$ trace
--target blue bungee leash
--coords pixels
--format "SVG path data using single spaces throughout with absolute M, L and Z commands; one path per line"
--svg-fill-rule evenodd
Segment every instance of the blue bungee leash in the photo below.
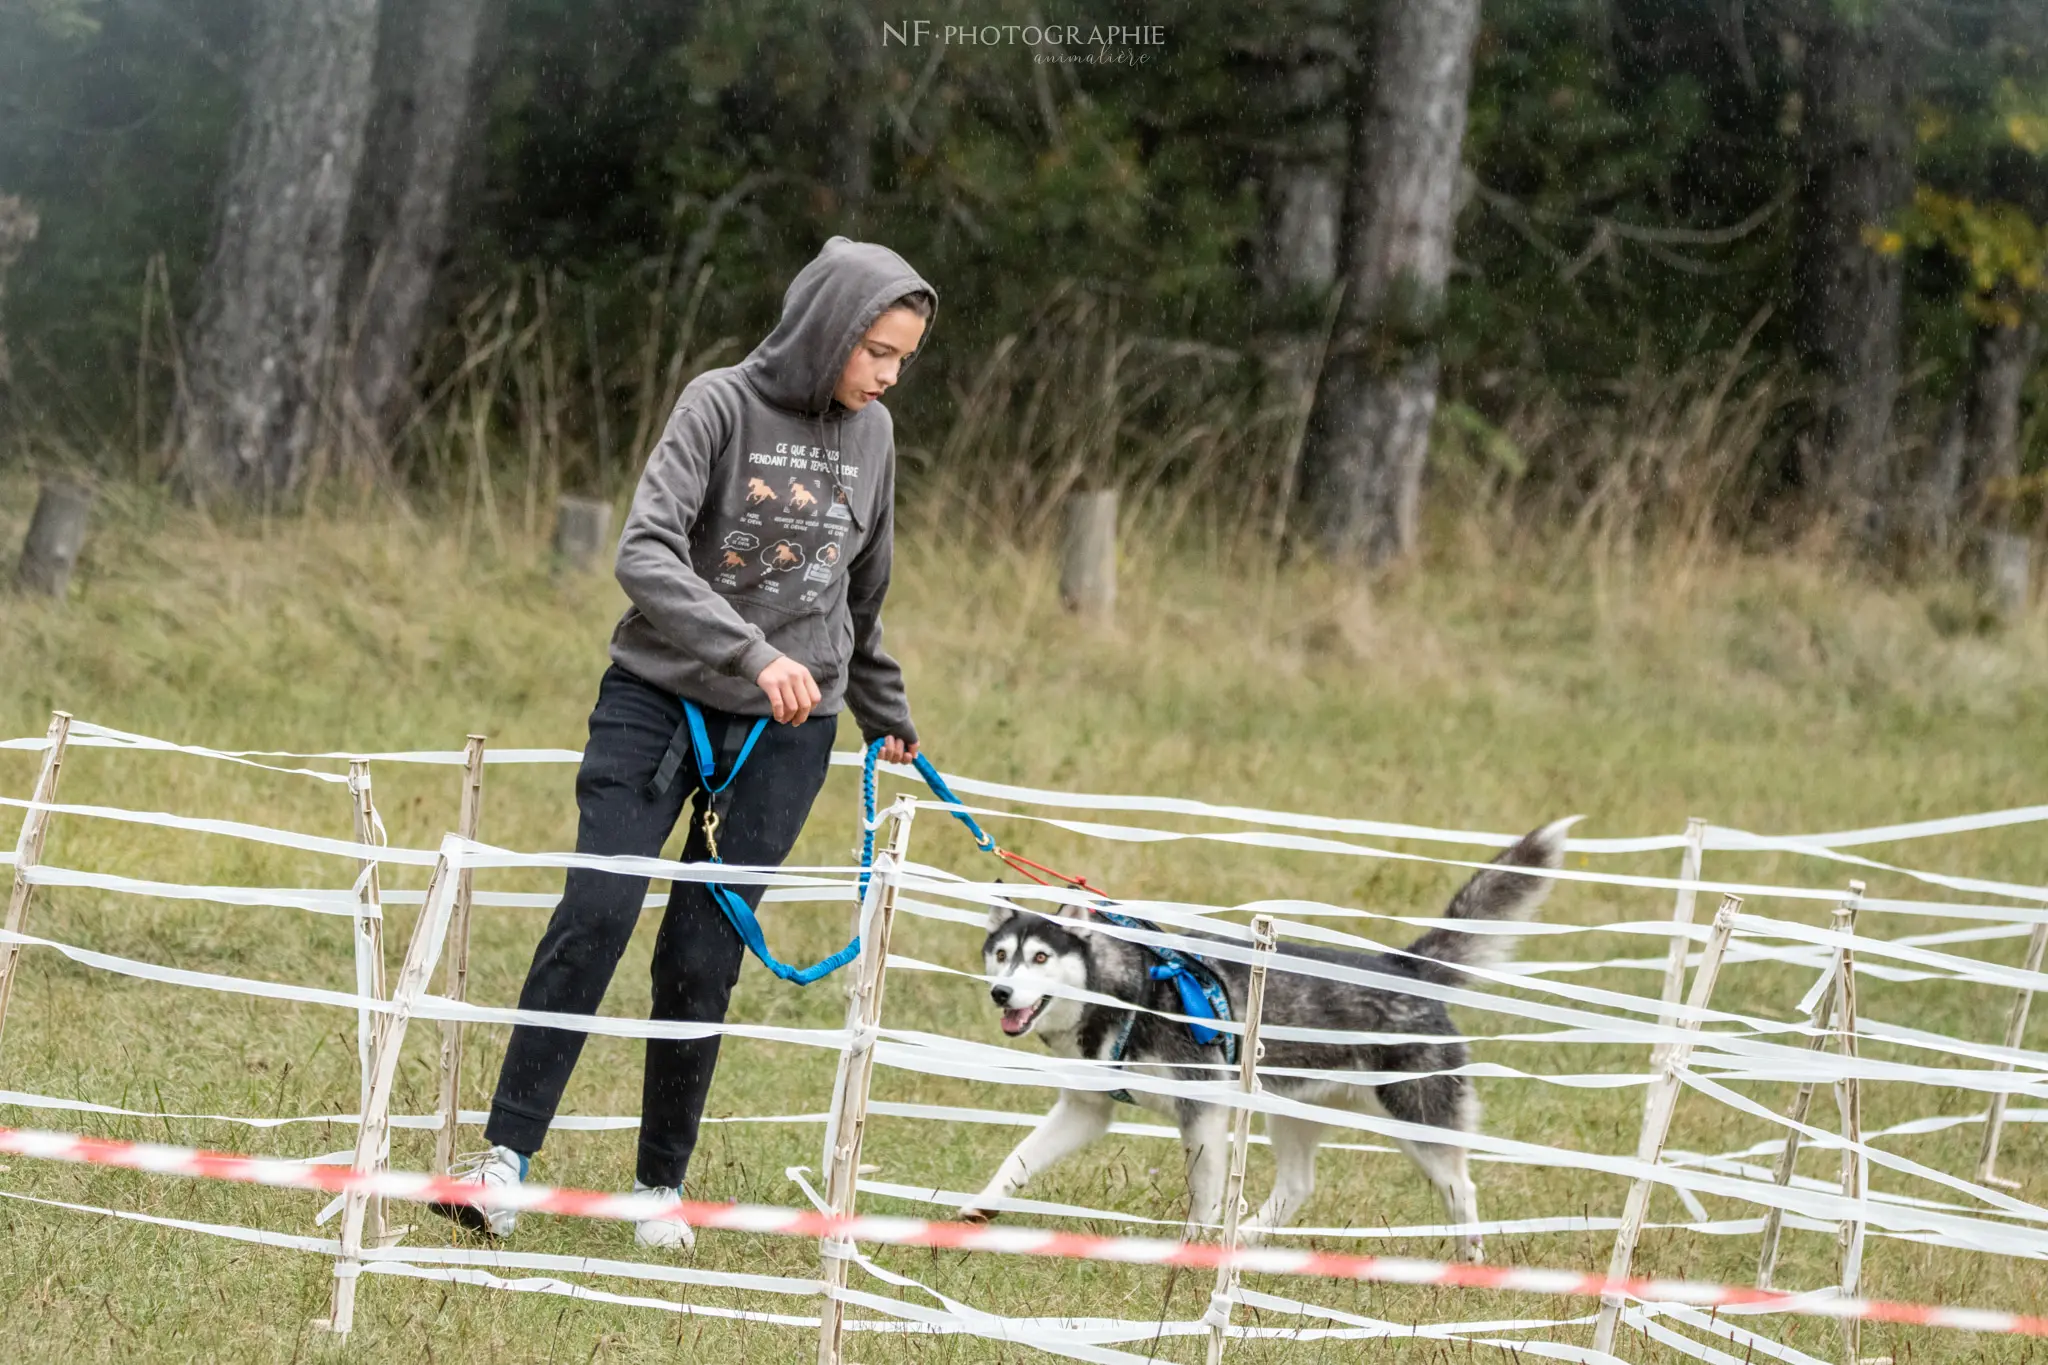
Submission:
M 874 838 L 877 819 L 876 804 L 876 776 L 879 754 L 888 738 L 884 736 L 871 741 L 865 748 L 862 777 L 863 840 L 861 854 L 860 896 L 864 899 L 872 865 Z M 921 753 L 912 757 L 914 767 L 938 799 L 954 809 L 948 811 L 967 828 L 979 848 L 986 853 L 1000 854 L 995 841 L 965 809 L 935 766 Z
M 857 933 L 843 949 L 808 967 L 799 968 L 780 961 L 769 949 L 755 909 L 725 884 L 707 883 L 708 892 L 748 949 L 776 977 L 803 986 L 821 979 L 858 957 L 861 944 Z M 1148 969 L 1151 979 L 1175 984 L 1186 1016 L 1227 1021 L 1232 1017 L 1227 993 L 1216 971 L 1196 956 L 1163 946 L 1139 945 L 1159 960 Z M 702 825 L 709 863 L 721 863 L 716 836 L 720 821 L 715 798 L 727 788 L 743 766 L 769 722 L 765 717 L 756 719 L 724 779 L 716 780 L 716 758 L 699 706 L 683 698 L 692 752 L 707 797 Z M 858 897 L 864 901 L 871 876 L 876 822 L 876 775 L 879 755 L 888 738 L 883 735 L 865 747 L 862 775 L 862 841 Z M 1012 865 L 1027 861 L 1005 853 L 967 810 L 929 758 L 917 753 L 912 764 L 934 794 L 967 829 L 978 847 Z M 1190 1022 L 1189 1031 L 1198 1046 L 1222 1041 L 1227 1065 L 1237 1061 L 1237 1036 Z M 1159 933 L 1158 925 L 1110 910 L 1106 899 L 1091 908 L 1093 913 L 1111 924 L 1136 931 Z M 675 762 L 665 761 L 656 781 L 664 788 L 672 778 Z M 1121 1060 L 1122 1042 L 1128 1038 L 1128 1023 L 1113 1060 Z
M 1200 958 L 1168 947 L 1140 944 L 1156 961 L 1147 970 L 1152 981 L 1172 981 L 1179 995 L 1183 1014 L 1193 1019 L 1231 1020 L 1229 997 L 1217 972 Z M 1051 869 L 1000 849 L 959 800 L 934 765 L 921 754 L 914 756 L 914 765 L 934 794 L 969 831 L 978 847 L 1004 861 L 1007 865 L 1040 881 L 1030 867 L 1060 876 Z M 863 830 L 861 894 L 865 894 L 871 863 L 876 815 L 875 775 L 878 756 L 885 739 L 877 739 L 867 747 L 863 768 Z M 1191 1022 L 1187 1027 L 1198 1046 L 1222 1041 L 1227 1065 L 1237 1063 L 1238 1036 Z M 1091 907 L 1092 914 L 1118 927 L 1155 934 L 1162 932 L 1156 924 L 1111 910 L 1105 898 Z M 1123 1044 L 1128 1040 L 1128 1023 L 1111 1060 L 1121 1060 Z M 1084 882 L 1062 876 L 1075 888 L 1096 891 Z
M 755 909 L 737 893 L 723 884 L 707 883 L 707 889 L 722 913 L 754 956 L 778 978 L 803 986 L 827 976 L 859 955 L 860 941 L 857 934 L 845 947 L 810 967 L 797 968 L 781 961 L 769 950 Z M 682 699 L 694 758 L 706 795 L 705 812 L 702 823 L 708 863 L 721 863 L 716 836 L 720 821 L 715 798 L 728 787 L 746 761 L 769 721 L 765 718 L 755 719 L 747 738 L 723 779 L 716 781 L 716 759 L 699 706 L 690 700 Z
M 749 951 L 775 976 L 798 985 L 809 985 L 854 960 L 861 950 L 858 933 L 841 950 L 810 966 L 798 968 L 779 960 L 769 948 L 756 911 L 744 898 L 724 884 L 707 883 L 707 891 Z M 707 798 L 702 823 L 708 863 L 722 863 L 716 838 L 721 819 L 715 798 L 734 781 L 768 724 L 767 718 L 757 718 L 723 779 L 717 779 L 716 758 L 700 706 L 686 698 L 683 702 L 691 752 Z M 876 767 L 886 736 L 867 745 L 863 770 L 863 838 L 859 895 L 864 901 L 873 863 Z M 958 808 L 960 803 L 930 760 L 918 755 L 913 762 L 938 799 Z M 682 758 L 673 745 L 657 772 L 653 786 L 661 791 L 671 783 Z M 971 831 L 978 846 L 989 852 L 997 851 L 994 840 L 964 810 L 953 812 Z

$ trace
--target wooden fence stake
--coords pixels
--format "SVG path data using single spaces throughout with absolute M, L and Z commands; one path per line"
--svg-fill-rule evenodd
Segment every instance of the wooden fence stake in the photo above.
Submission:
M 1276 945 L 1272 918 L 1260 914 L 1250 922 L 1257 956 L 1251 966 L 1243 1018 L 1244 1032 L 1239 1045 L 1239 1089 L 1248 1097 L 1260 1091 L 1255 1069 L 1262 1047 L 1259 1039 L 1268 966 Z M 1240 1223 L 1247 1210 L 1243 1195 L 1248 1153 L 1251 1110 L 1247 1106 L 1234 1111 L 1230 1157 L 1224 1193 L 1222 1246 L 1234 1251 L 1240 1243 Z M 1231 1313 L 1232 1298 L 1240 1277 L 1237 1268 L 1228 1265 L 1219 1267 L 1209 1311 L 1208 1365 L 1221 1365 Z
M 1659 1015 L 1659 1023 L 1667 1027 L 1673 1023 L 1674 1007 L 1683 998 L 1686 961 L 1690 946 L 1690 938 L 1675 934 L 1670 941 L 1662 997 L 1665 1008 Z M 1680 875 L 1681 881 L 1696 882 L 1700 878 L 1707 823 L 1704 819 L 1693 817 L 1688 819 Z M 1677 891 L 1672 922 L 1681 927 L 1692 925 L 1695 916 L 1696 890 L 1688 885 Z M 1652 1048 L 1651 1074 L 1659 1073 L 1667 1047 L 1661 1043 Z
M 1654 1165 L 1660 1160 L 1682 1085 L 1681 1075 L 1687 1065 L 1700 1024 L 1696 1011 L 1704 1010 L 1712 991 L 1741 901 L 1739 897 L 1727 895 L 1716 912 L 1693 982 L 1688 1004 L 1695 1015 L 1680 1024 L 1685 1036 L 1670 1046 L 1652 1083 L 1652 1094 L 1639 1139 L 1636 1160 Z M 1609 1278 L 1627 1278 L 1654 1186 L 1647 1176 L 1636 1179 L 1630 1188 L 1608 1271 Z M 1610 1352 L 1623 1299 L 1620 1295 L 1603 1295 L 1593 1345 L 1600 1352 Z
M 456 1020 L 444 1020 L 441 1032 L 438 1111 L 440 1124 L 436 1139 L 435 1171 L 445 1173 L 453 1166 L 459 1122 L 459 1092 L 463 1046 L 463 1024 Z M 449 963 L 444 985 L 449 999 L 458 1002 L 466 1001 L 473 880 L 473 872 L 465 868 L 458 873 L 450 927 Z M 460 800 L 458 834 L 471 842 L 478 837 L 486 737 L 471 733 L 466 743 L 464 784 Z
M 1986 602 L 2000 619 L 2009 623 L 2019 620 L 2026 613 L 2031 587 L 2031 542 L 2028 536 L 2005 531 L 1986 531 L 1983 536 L 1983 591 Z
M 886 964 L 900 877 L 916 807 L 914 799 L 901 794 L 887 813 L 889 835 L 874 864 L 873 919 L 861 928 L 861 948 L 849 987 L 847 1025 L 852 1037 L 841 1057 L 834 1086 L 833 1118 L 826 1131 L 827 1202 L 832 1212 L 845 1218 L 853 1215 L 874 1055 L 875 1031 L 881 1016 Z M 827 1238 L 820 1245 L 825 1296 L 820 1313 L 819 1365 L 842 1365 L 844 1305 L 838 1293 L 846 1287 L 851 1245 Z
M 357 995 L 382 1000 L 388 998 L 382 939 L 381 865 L 373 857 L 359 860 L 355 890 L 359 911 L 354 922 L 354 939 Z M 373 799 L 370 766 L 367 760 L 351 760 L 348 779 L 352 802 L 354 840 L 359 844 L 382 846 L 386 841 Z M 359 1114 L 367 1113 L 377 1054 L 383 1031 L 382 1013 L 365 1008 L 358 1011 L 358 1046 L 360 1073 Z M 367 1239 L 373 1246 L 386 1242 L 383 1198 L 372 1196 L 366 1213 Z
M 611 535 L 612 507 L 608 501 L 563 495 L 558 501 L 553 543 L 554 550 L 568 566 L 577 571 L 588 571 L 613 548 Z
M 91 490 L 63 480 L 54 479 L 44 482 L 17 565 L 15 583 L 20 591 L 62 599 L 85 539 L 93 497 Z
M 1074 492 L 1066 499 L 1060 571 L 1060 589 L 1064 606 L 1082 617 L 1106 624 L 1114 617 L 1117 568 L 1116 559 L 1117 493 L 1109 492 Z
M 23 934 L 34 885 L 29 873 L 42 858 L 51 812 L 31 808 L 25 813 L 18 839 L 4 926 L 9 933 Z M 46 733 L 47 749 L 31 798 L 36 803 L 54 803 L 73 716 L 66 712 L 55 711 Z M 20 956 L 20 943 L 0 943 L 0 1035 L 4 1035 L 4 1025 Z
M 1836 952 L 1829 977 L 1809 1016 L 1809 1049 L 1818 1053 L 1835 1037 L 1830 1030 L 1843 970 L 1842 953 Z M 1757 1288 L 1770 1289 L 1782 1230 L 1783 1209 L 1774 1207 L 1766 1212 L 1760 1247 Z M 1796 1128 L 1789 1128 L 1774 1173 L 1774 1183 L 1787 1187 L 1795 1170 L 1796 1160 L 1802 1139 Z M 1866 885 L 1862 881 L 1850 881 L 1848 897 L 1834 910 L 1836 926 L 1845 923 L 1853 929 L 1857 908 Z M 1797 1089 L 1787 1115 L 1793 1124 L 1805 1124 L 1817 1083 L 1806 1080 Z
M 1841 1159 L 1843 1197 L 1860 1203 L 1868 1199 L 1868 1164 L 1856 1147 L 1862 1137 L 1859 1077 L 1854 1074 L 1854 1063 L 1859 1054 L 1856 1032 L 1858 1017 L 1854 949 L 1846 944 L 1842 947 L 1834 1033 L 1846 1072 L 1834 1086 L 1844 1142 Z M 1841 1248 L 1841 1286 L 1843 1297 L 1854 1297 L 1859 1291 L 1865 1225 L 1859 1216 L 1843 1220 L 1837 1232 Z M 1860 1350 L 1861 1319 L 1843 1318 L 1845 1365 L 1863 1365 Z M 1854 900 L 1835 909 L 1833 926 L 1838 933 L 1853 937 L 1856 908 Z
M 2009 1095 L 1999 1092 L 1991 1097 L 1984 1138 L 1976 1176 L 1979 1183 L 2013 1189 L 2019 1188 L 2020 1182 L 1996 1176 L 1995 1169 Z M 2005 1044 L 2009 1050 L 2022 1047 L 2033 992 L 2029 989 L 2020 992 L 2009 1015 Z M 2048 923 L 2039 923 L 2033 928 L 2024 962 L 2024 969 L 2029 972 L 2039 972 L 2048 944 Z M 2014 1067 L 2009 1060 L 1995 1063 L 1994 1070 L 2009 1071 Z
M 425 991 L 443 947 L 453 909 L 455 874 L 460 868 L 459 852 L 451 868 L 450 846 L 443 844 L 391 998 L 392 1007 L 379 1040 L 370 1094 L 364 1109 L 351 1169 L 360 1174 L 377 1168 L 388 1148 L 390 1108 L 399 1059 L 411 1014 Z M 314 1326 L 344 1338 L 351 1330 L 367 1213 L 367 1198 L 358 1191 L 345 1195 L 330 1317 L 317 1320 Z

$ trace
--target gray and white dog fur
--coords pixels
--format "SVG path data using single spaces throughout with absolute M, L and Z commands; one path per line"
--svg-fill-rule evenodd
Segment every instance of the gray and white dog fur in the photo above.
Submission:
M 1089 927 L 1086 910 L 1066 906 L 1056 916 L 1001 906 L 991 910 L 983 962 L 1006 1035 L 1033 1034 L 1057 1055 L 1107 1061 L 1126 1018 L 1133 1019 L 1123 1062 L 1131 1072 L 1187 1080 L 1218 1080 L 1221 1042 L 1198 1046 L 1186 1025 L 1144 1011 L 1184 1012 L 1174 984 L 1149 979 L 1150 955 L 1140 946 Z M 1285 971 L 1286 958 L 1306 959 L 1390 977 L 1452 985 L 1464 981 L 1463 966 L 1494 966 L 1512 957 L 1515 936 L 1438 927 L 1421 935 L 1402 956 L 1285 943 L 1267 978 L 1263 1024 L 1442 1037 L 1442 1043 L 1351 1044 L 1266 1040 L 1261 1065 L 1284 1070 L 1439 1073 L 1465 1065 L 1468 1052 L 1443 1003 L 1389 986 L 1367 986 Z M 1282 1075 L 1262 1076 L 1263 1089 L 1294 1100 L 1465 1132 L 1477 1132 L 1480 1108 L 1468 1076 L 1427 1074 L 1380 1085 Z M 1052 1111 L 1015 1149 L 960 1216 L 980 1222 L 992 1216 L 994 1205 L 1106 1132 L 1116 1103 L 1104 1090 L 1062 1090 Z M 1443 913 L 1447 919 L 1521 921 L 1535 914 L 1553 879 L 1517 873 L 1511 868 L 1559 868 L 1570 818 L 1530 832 L 1462 886 Z M 1220 1220 L 1231 1112 L 1226 1106 L 1138 1091 L 1134 1101 L 1175 1120 L 1181 1135 L 1189 1177 L 1188 1230 Z M 1273 1192 L 1244 1231 L 1248 1238 L 1289 1223 L 1314 1191 L 1316 1153 L 1331 1126 L 1296 1117 L 1268 1114 L 1265 1123 L 1277 1165 Z M 1475 1228 L 1479 1215 L 1462 1145 L 1396 1139 L 1441 1195 L 1453 1223 Z M 1242 1019 L 1250 968 L 1211 957 L 1230 997 L 1234 1017 Z M 1482 1259 L 1481 1238 L 1472 1230 L 1460 1237 L 1465 1260 Z M 1137 1012 L 1073 997 L 1083 991 L 1145 1007 Z

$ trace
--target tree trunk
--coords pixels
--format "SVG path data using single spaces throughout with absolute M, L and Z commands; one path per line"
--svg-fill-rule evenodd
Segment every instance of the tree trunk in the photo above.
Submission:
M 2012 484 L 2021 474 L 2020 412 L 2023 389 L 2032 367 L 2039 340 L 2039 326 L 2014 316 L 2012 320 L 1986 323 L 1978 329 L 1973 346 L 1971 384 L 1965 413 L 1961 511 L 1990 531 L 2011 530 Z
M 862 0 L 842 0 L 830 17 L 836 72 L 832 93 L 826 103 L 829 121 L 827 153 L 831 163 L 825 168 L 824 183 L 832 194 L 839 216 L 839 230 L 858 238 L 862 235 L 868 205 L 873 192 L 874 146 L 877 131 L 876 106 L 884 95 L 877 82 L 877 55 L 874 50 L 876 24 Z
M 412 372 L 427 322 L 429 303 L 447 245 L 450 212 L 461 158 L 474 141 L 474 93 L 479 37 L 487 0 L 408 0 L 391 5 L 383 16 L 375 78 L 375 108 L 369 132 L 369 156 L 355 214 L 355 263 L 361 274 L 351 294 L 350 388 L 356 451 L 375 474 L 383 472 L 390 442 L 413 406 Z
M 346 228 L 368 115 L 378 0 L 265 0 L 258 8 L 248 86 L 188 354 L 191 363 L 178 421 L 177 470 L 193 493 L 262 497 L 291 489 L 301 477 L 322 428 L 324 399 L 329 391 Z
M 40 223 L 37 213 L 18 196 L 0 194 L 0 395 L 4 393 L 12 378 L 10 357 L 4 325 L 5 286 L 8 272 L 38 235 Z
M 1266 156 L 1263 180 L 1264 230 L 1254 271 L 1262 294 L 1271 302 L 1304 292 L 1320 294 L 1336 283 L 1342 222 L 1345 130 L 1343 108 L 1346 44 L 1335 14 L 1321 24 L 1286 46 L 1274 75 L 1281 132 Z
M 1944 413 L 1927 462 L 1917 482 L 1913 529 L 1919 546 L 1952 568 L 1976 540 L 1988 545 L 2012 529 L 2011 484 L 2021 473 L 2020 407 L 2023 393 L 2038 347 L 2040 328 L 2020 314 L 2009 290 L 1995 300 L 2003 316 L 1980 324 L 1973 337 L 1966 385 Z
M 1262 230 L 1256 243 L 1253 270 L 1262 300 L 1271 309 L 1277 332 L 1260 347 L 1271 391 L 1288 412 L 1302 412 L 1312 401 L 1329 327 L 1328 300 L 1337 280 L 1343 220 L 1346 131 L 1346 71 L 1355 56 L 1340 2 L 1310 0 L 1300 30 L 1289 26 L 1255 76 L 1271 103 L 1264 113 L 1278 130 L 1260 155 Z M 1292 453 L 1278 494 L 1284 502 L 1293 500 L 1299 452 Z
M 1942 562 L 1952 564 L 1956 548 L 1965 471 L 1969 400 L 1967 394 L 1944 409 L 1919 479 L 1914 531 L 1917 547 Z
M 1376 8 L 1365 73 L 1352 85 L 1353 124 L 1342 265 L 1345 293 L 1337 329 L 1318 388 L 1302 452 L 1303 517 L 1325 555 L 1371 567 L 1411 552 L 1416 547 L 1421 481 L 1435 405 L 1439 364 L 1436 337 L 1449 265 L 1474 45 L 1479 23 L 1479 0 L 1388 0 Z
M 1797 277 L 1799 346 L 1818 385 L 1816 419 L 1803 448 L 1798 480 L 1823 509 L 1840 517 L 1865 540 L 1881 532 L 1881 516 L 1890 481 L 1892 414 L 1899 387 L 1903 254 L 1883 237 L 1908 201 L 1912 185 L 1909 95 L 1901 36 L 1887 6 L 1879 5 L 1862 18 L 1838 13 L 1833 5 L 1816 0 L 1817 19 L 1809 25 L 1803 75 L 1804 134 Z

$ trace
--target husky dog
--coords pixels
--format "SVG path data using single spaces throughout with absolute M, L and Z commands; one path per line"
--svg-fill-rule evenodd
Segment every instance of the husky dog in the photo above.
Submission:
M 1174 983 L 1149 978 L 1153 957 L 1142 947 L 1087 927 L 1087 911 L 1068 907 L 1055 917 L 1001 906 L 991 911 L 983 958 L 1005 1035 L 1034 1034 L 1056 1054 L 1104 1061 L 1121 1060 L 1138 1073 L 1189 1080 L 1216 1080 L 1223 1043 L 1197 1044 L 1186 1025 L 1153 1014 L 1072 998 L 1083 991 L 1159 1011 L 1185 1013 Z M 1436 1073 L 1462 1067 L 1468 1055 L 1443 1003 L 1388 986 L 1344 983 L 1285 969 L 1288 957 L 1443 986 L 1462 982 L 1464 966 L 1490 966 L 1509 960 L 1515 939 L 1436 927 L 1415 940 L 1405 955 L 1378 955 L 1288 943 L 1267 979 L 1262 1021 L 1269 1026 L 1440 1036 L 1442 1043 L 1351 1044 L 1265 1040 L 1263 1061 L 1271 1067 L 1303 1070 Z M 1280 1074 L 1265 1077 L 1264 1088 L 1291 1099 L 1464 1132 L 1477 1131 L 1479 1108 L 1469 1077 L 1429 1073 L 1412 1080 L 1366 1083 Z M 961 1217 L 985 1222 L 992 1205 L 1106 1132 L 1116 1100 L 1104 1091 L 1062 1090 L 1052 1111 L 1014 1150 Z M 1552 881 L 1511 869 L 1560 867 L 1569 819 L 1532 831 L 1468 881 L 1444 911 L 1448 919 L 1519 921 L 1532 916 Z M 1219 1221 L 1231 1110 L 1198 1101 L 1140 1093 L 1132 1101 L 1176 1119 L 1187 1160 L 1190 1187 L 1189 1226 Z M 1287 1224 L 1313 1193 L 1316 1153 L 1330 1126 L 1300 1118 L 1268 1114 L 1266 1124 L 1278 1167 L 1273 1192 L 1245 1230 L 1250 1237 Z M 1479 1220 L 1463 1146 L 1398 1139 L 1443 1199 L 1452 1222 L 1470 1227 Z M 1240 963 L 1211 959 L 1230 997 L 1233 1017 L 1242 1018 L 1250 969 Z M 1481 1238 L 1467 1231 L 1461 1249 L 1469 1262 L 1481 1260 Z

